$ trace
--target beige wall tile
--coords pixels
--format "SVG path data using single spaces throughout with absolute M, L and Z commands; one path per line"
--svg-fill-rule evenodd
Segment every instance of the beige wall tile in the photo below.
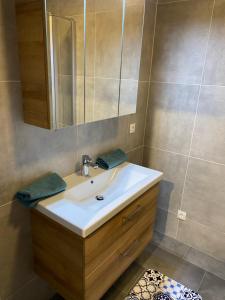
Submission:
M 224 139 L 225 133 L 225 87 L 213 86 L 203 86 L 201 90 L 198 112 L 191 151 L 191 155 L 204 159 L 214 161 L 220 163 L 225 163 Z
M 204 77 L 204 84 L 225 84 L 225 28 L 225 24 L 224 20 L 225 16 L 225 0 L 216 0 L 214 12 L 213 17 L 212 27 L 210 37 L 208 50 L 205 70 Z
M 137 104 L 138 90 L 139 83 L 138 80 L 124 79 L 122 79 L 120 85 L 120 91 L 119 110 L 119 115 L 121 116 L 125 115 L 134 114 L 136 113 Z
M 34 279 L 30 281 L 26 284 L 20 289 L 16 291 L 9 297 L 5 300 L 38 300 L 42 299 L 47 300 L 51 299 L 55 293 L 55 291 L 50 287 L 49 287 L 47 283 L 39 278 L 40 277 L 35 277 Z
M 119 102 L 119 95 L 120 81 L 116 79 L 96 78 L 95 79 L 95 88 L 94 109 L 93 116 L 95 121 L 116 117 L 118 116 Z
M 86 39 L 85 44 L 86 42 L 85 49 L 85 75 L 88 76 L 95 76 L 95 60 L 96 50 L 95 46 L 96 38 L 96 22 L 95 13 L 87 13 L 86 18 Z
M 59 10 L 60 15 L 65 16 L 82 15 L 84 14 L 84 1 L 82 0 L 59 0 L 58 4 Z M 91 7 L 90 2 L 88 2 L 88 8 L 92 7 L 92 9 L 94 9 L 93 4 Z
M 76 76 L 83 76 L 84 74 L 84 25 L 83 27 L 84 21 L 84 16 L 82 15 L 77 15 L 72 17 L 74 21 L 75 46 L 76 52 L 75 63 L 75 67 L 76 73 L 75 71 Z M 87 50 L 86 49 L 88 55 L 89 53 L 88 48 Z M 88 36 L 89 38 L 89 33 Z
M 96 12 L 105 11 L 109 11 L 118 10 L 118 9 L 122 10 L 123 1 L 121 0 L 106 0 L 108 1 L 102 0 L 95 0 L 95 10 Z M 94 0 L 89 0 L 92 1 Z
M 138 147 L 140 148 L 137 148 L 128 152 L 128 161 L 135 164 L 142 165 L 143 157 L 143 147 Z
M 185 186 L 183 203 L 182 204 L 182 210 L 186 211 L 189 218 L 202 224 L 206 225 L 219 231 L 225 233 L 225 200 L 224 202 L 225 188 L 224 182 L 225 174 L 225 166 L 211 163 L 195 159 L 191 159 L 189 165 L 186 183 Z
M 145 143 L 150 146 L 159 148 L 184 154 L 188 154 L 190 146 L 196 108 L 197 104 L 198 90 L 198 86 L 194 86 L 174 84 L 152 83 L 150 89 L 150 103 L 148 113 L 146 133 L 147 138 Z
M 29 211 L 21 206 L 22 205 L 15 203 L 2 206 L 0 208 L 0 255 L 0 285 L 1 297 L 4 299 L 27 282 L 27 281 L 32 279 L 34 275 L 32 261 L 31 235 L 30 234 L 30 222 Z
M 96 50 L 95 69 L 95 73 L 97 77 L 103 77 L 120 79 L 121 54 L 121 39 L 122 17 L 122 11 L 123 10 L 119 9 L 115 11 L 109 11 L 101 13 L 96 13 Z
M 143 162 L 145 166 L 164 172 L 163 179 L 160 184 L 160 192 L 158 200 L 158 206 L 164 210 L 168 210 L 176 214 L 180 206 L 182 195 L 187 164 L 188 158 L 184 156 L 170 153 L 162 151 L 155 149 L 150 149 L 145 146 L 144 153 L 144 157 Z
M 142 41 L 143 27 L 144 5 L 139 5 L 137 6 L 126 6 L 125 21 L 124 28 L 123 43 L 122 66 L 122 73 L 121 75 L 123 79 L 129 79 L 138 80 L 139 76 L 140 64 L 141 59 Z
M 209 29 L 212 10 L 213 0 L 191 0 L 189 1 L 171 2 L 171 4 L 158 6 L 157 22 L 156 31 L 154 57 L 152 71 L 152 80 L 156 81 L 184 83 L 200 83 L 202 74 L 206 46 Z

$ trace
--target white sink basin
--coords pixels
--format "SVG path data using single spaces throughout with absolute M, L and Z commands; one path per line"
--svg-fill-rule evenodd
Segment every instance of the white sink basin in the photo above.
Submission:
M 64 178 L 68 186 L 66 191 L 55 196 L 42 201 L 37 205 L 36 209 L 83 237 L 86 237 L 115 215 L 152 186 L 159 182 L 163 174 L 160 172 L 129 163 L 125 163 L 115 168 L 107 171 L 99 169 L 97 170 L 91 169 L 91 176 L 87 178 L 74 174 Z M 99 195 L 103 196 L 104 200 L 100 201 L 95 198 Z

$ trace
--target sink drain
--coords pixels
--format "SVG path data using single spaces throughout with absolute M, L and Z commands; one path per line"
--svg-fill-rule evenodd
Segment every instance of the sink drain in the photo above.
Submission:
M 97 195 L 96 198 L 99 202 L 100 201 L 104 200 L 104 196 L 102 195 Z

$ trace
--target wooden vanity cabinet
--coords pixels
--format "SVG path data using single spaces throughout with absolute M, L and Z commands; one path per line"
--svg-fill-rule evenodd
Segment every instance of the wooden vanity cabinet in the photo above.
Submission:
M 159 189 L 158 183 L 115 216 L 86 238 L 83 238 L 42 214 L 36 210 L 32 210 L 32 225 L 34 264 L 36 272 L 61 294 L 67 300 L 99 300 L 118 278 L 139 255 L 152 239 L 154 222 L 155 221 L 157 197 Z

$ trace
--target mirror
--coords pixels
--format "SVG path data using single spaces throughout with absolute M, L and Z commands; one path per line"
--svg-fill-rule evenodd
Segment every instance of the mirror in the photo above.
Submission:
M 111 118 L 136 113 L 136 107 L 141 54 L 144 13 L 144 1 L 140 0 L 70 0 L 46 0 L 47 39 L 48 45 L 51 95 L 55 128 L 59 128 Z
M 139 75 L 141 59 L 142 49 L 143 30 L 144 22 L 145 5 L 145 1 L 141 0 L 127 0 L 125 3 L 125 18 L 124 22 L 123 45 L 121 75 L 120 95 L 119 112 L 120 116 L 132 114 L 136 113 L 137 99 L 139 83 Z
M 119 108 L 120 79 L 121 67 L 122 43 L 124 19 L 124 12 L 123 1 L 108 1 L 96 0 L 93 7 L 93 1 L 87 1 L 86 26 L 86 53 L 85 76 L 85 121 L 90 122 L 117 117 Z

